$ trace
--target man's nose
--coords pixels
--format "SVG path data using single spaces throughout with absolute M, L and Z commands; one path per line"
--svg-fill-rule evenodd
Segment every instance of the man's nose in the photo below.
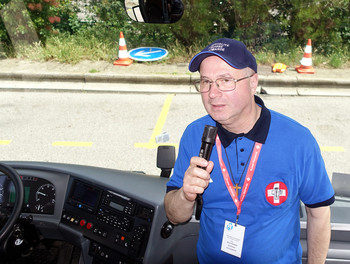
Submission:
M 209 97 L 213 97 L 212 98 L 217 96 L 221 94 L 222 93 L 219 88 L 219 84 L 218 86 L 217 81 L 216 83 L 215 81 L 211 83 L 210 88 L 208 92 L 209 93 Z

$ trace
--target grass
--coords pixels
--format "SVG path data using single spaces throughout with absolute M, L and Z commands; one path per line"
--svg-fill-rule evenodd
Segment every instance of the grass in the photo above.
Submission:
M 47 39 L 45 46 L 38 44 L 31 46 L 24 46 L 16 50 L 16 57 L 22 59 L 27 59 L 37 61 L 56 61 L 66 63 L 75 64 L 83 60 L 113 62 L 118 56 L 118 43 L 114 43 L 91 36 L 87 37 L 84 33 L 73 35 L 63 34 L 53 36 Z M 275 52 L 266 48 L 253 53 L 257 60 L 258 64 L 267 65 L 271 65 L 277 62 L 283 63 L 289 66 L 299 65 L 305 51 L 301 48 L 289 47 L 283 52 L 279 51 Z M 332 68 L 350 68 L 350 50 L 339 50 L 327 55 L 323 55 L 315 51 L 312 53 L 313 66 L 317 67 Z M 167 47 L 170 55 L 157 63 L 188 63 L 195 53 L 202 49 L 198 46 L 185 47 L 176 42 Z
M 276 53 L 269 51 L 260 51 L 254 54 L 259 64 L 267 65 L 271 65 L 277 62 L 280 62 L 292 67 L 298 65 L 300 65 L 300 61 L 303 57 L 304 51 L 300 49 L 292 49 L 285 53 Z M 312 58 L 313 66 L 317 67 L 328 68 L 350 68 L 350 52 L 345 50 L 343 51 L 339 51 L 329 55 L 323 55 L 316 52 L 312 53 Z
M 98 38 L 92 37 L 88 38 L 82 34 L 74 35 L 63 34 L 59 36 L 54 36 L 47 39 L 45 47 L 39 43 L 32 46 L 22 46 L 16 50 L 16 58 L 44 61 L 52 60 L 65 63 L 75 64 L 83 60 L 97 61 L 102 60 L 111 61 L 117 57 L 117 46 L 113 47 L 111 43 L 106 43 L 97 39 Z

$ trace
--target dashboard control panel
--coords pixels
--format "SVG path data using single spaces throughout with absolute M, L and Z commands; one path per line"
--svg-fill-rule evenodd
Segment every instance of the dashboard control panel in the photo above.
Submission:
M 73 180 L 63 210 L 61 218 L 62 222 L 78 231 L 91 240 L 89 254 L 104 263 L 142 263 L 149 236 L 154 213 L 154 207 L 126 196 L 79 180 Z
M 52 182 L 42 178 L 33 176 L 20 175 L 23 184 L 24 190 L 24 199 L 23 212 L 27 213 L 40 214 L 46 214 L 50 215 L 54 214 L 55 205 L 56 197 L 56 192 L 55 187 Z M 16 195 L 15 190 L 13 183 L 7 176 L 0 174 L 0 206 L 3 208 L 11 208 L 14 206 L 15 200 Z

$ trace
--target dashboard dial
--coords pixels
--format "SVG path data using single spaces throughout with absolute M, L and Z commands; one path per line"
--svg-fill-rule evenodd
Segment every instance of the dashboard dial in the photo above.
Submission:
M 55 198 L 55 187 L 51 184 L 44 184 L 39 187 L 36 192 L 35 197 L 36 202 L 35 207 L 35 211 L 39 213 L 44 213 L 51 214 L 54 212 Z

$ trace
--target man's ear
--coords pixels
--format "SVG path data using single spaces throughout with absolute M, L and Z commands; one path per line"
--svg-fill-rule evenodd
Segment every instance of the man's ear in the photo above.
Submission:
M 254 95 L 256 92 L 258 84 L 258 74 L 256 73 L 251 77 L 250 78 L 250 86 L 252 95 Z

